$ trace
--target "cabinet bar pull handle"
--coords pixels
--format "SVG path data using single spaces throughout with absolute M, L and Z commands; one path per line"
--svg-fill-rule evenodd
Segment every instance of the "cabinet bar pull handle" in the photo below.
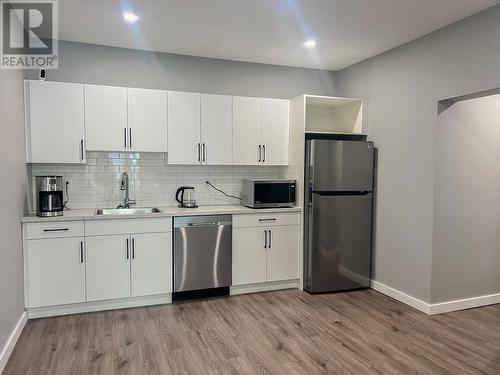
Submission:
M 136 239 L 132 238 L 132 259 L 135 259 L 135 240 Z
M 83 162 L 84 158 L 84 142 L 82 138 L 80 142 L 81 154 L 81 159 Z
M 129 146 L 131 150 L 132 148 L 132 128 L 129 128 Z
M 263 158 L 262 162 L 265 162 L 266 160 L 266 146 L 264 145 L 262 146 L 263 150 Z
M 272 246 L 272 233 L 270 229 L 269 231 L 269 248 L 273 247 Z
M 266 250 L 267 246 L 267 230 L 264 230 L 265 240 L 265 245 L 264 247 Z
M 261 147 L 263 146 L 259 145 L 258 148 L 258 155 L 259 153 L 258 159 L 259 164 L 262 160 L 262 154 Z
M 67 231 L 70 229 L 68 228 L 56 228 L 52 229 L 44 229 L 44 232 L 52 232 L 63 231 Z
M 80 241 L 80 263 L 84 263 L 83 247 L 83 241 Z
M 201 147 L 200 143 L 197 144 L 198 158 L 198 162 L 202 161 L 201 160 Z
M 266 218 L 264 219 L 259 219 L 259 222 L 263 222 L 274 221 L 278 220 L 275 218 Z
M 129 240 L 127 237 L 126 242 L 126 259 L 129 259 Z
M 203 143 L 203 162 L 207 161 L 206 160 L 206 150 L 205 143 Z
M 124 147 L 127 148 L 127 130 L 128 129 L 124 128 Z

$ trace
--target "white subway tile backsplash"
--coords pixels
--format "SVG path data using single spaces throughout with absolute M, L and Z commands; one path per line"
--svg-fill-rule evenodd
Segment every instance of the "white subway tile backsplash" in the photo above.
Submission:
M 226 197 L 222 194 L 215 191 L 205 183 L 208 179 L 219 188 L 231 195 L 241 195 L 241 179 L 258 177 L 275 178 L 282 178 L 286 176 L 287 167 L 233 166 L 190 166 L 168 165 L 165 155 L 161 153 L 128 153 L 106 152 L 87 152 L 86 165 L 33 164 L 31 168 L 32 176 L 32 192 L 35 197 L 35 175 L 62 175 L 64 182 L 70 181 L 68 189 L 70 199 L 68 206 L 73 209 L 84 208 L 100 208 L 115 207 L 123 200 L 124 194 L 120 189 L 120 181 L 121 173 L 125 171 L 129 174 L 131 200 L 135 198 L 138 206 L 176 206 L 174 195 L 179 186 L 194 186 L 197 201 L 201 205 L 230 204 L 239 204 L 238 200 Z

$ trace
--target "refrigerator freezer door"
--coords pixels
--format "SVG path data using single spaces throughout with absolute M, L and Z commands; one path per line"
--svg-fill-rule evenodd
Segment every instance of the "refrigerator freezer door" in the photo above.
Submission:
M 306 164 L 306 175 L 308 175 L 310 184 L 312 190 L 318 192 L 333 192 L 331 191 L 343 192 L 372 191 L 373 185 L 374 147 L 373 142 L 357 141 L 313 140 L 306 141 L 306 153 L 307 157 Z
M 305 246 L 305 289 L 312 293 L 336 291 L 368 287 L 370 280 L 371 258 L 372 216 L 372 194 L 347 196 L 322 195 L 313 193 L 311 202 L 308 209 L 306 221 Z

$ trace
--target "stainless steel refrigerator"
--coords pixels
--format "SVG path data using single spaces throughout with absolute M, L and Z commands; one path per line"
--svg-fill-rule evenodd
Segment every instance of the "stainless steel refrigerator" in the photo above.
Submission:
M 305 180 L 304 266 L 304 289 L 311 293 L 321 293 L 355 289 L 368 287 L 370 283 L 372 235 L 372 200 L 374 165 L 374 146 L 372 142 L 351 140 L 311 139 L 306 141 Z

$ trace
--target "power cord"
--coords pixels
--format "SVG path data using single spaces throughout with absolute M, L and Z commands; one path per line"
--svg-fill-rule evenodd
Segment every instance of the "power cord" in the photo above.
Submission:
M 227 197 L 237 199 L 241 201 L 243 199 L 240 197 L 236 196 L 227 194 L 227 193 L 213 185 L 210 181 L 207 180 L 206 183 L 214 189 L 219 192 L 223 194 Z

